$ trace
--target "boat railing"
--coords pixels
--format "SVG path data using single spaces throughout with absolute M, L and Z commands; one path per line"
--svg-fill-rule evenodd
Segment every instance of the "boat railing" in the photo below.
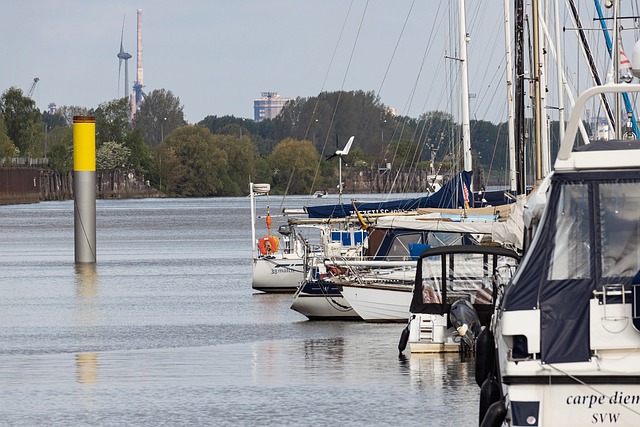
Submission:
M 612 314 L 613 310 L 607 308 L 608 305 L 617 304 L 626 304 L 628 296 L 632 295 L 632 290 L 626 290 L 624 284 L 608 284 L 602 286 L 601 290 L 594 290 L 593 293 L 594 297 L 603 305 L 603 312 L 602 321 L 625 321 L 629 319 L 629 316 L 621 315 L 619 310 L 614 311 L 617 314 Z
M 343 256 L 332 256 L 324 259 L 324 263 L 329 275 L 338 281 L 344 281 L 360 285 L 367 283 L 384 281 L 386 283 L 413 283 L 415 279 L 416 261 L 397 257 L 398 261 L 383 261 L 369 257 L 360 256 L 356 259 Z
M 382 258 L 380 256 L 376 256 L 358 255 L 360 256 L 348 257 L 327 257 L 338 265 L 345 263 L 348 263 L 352 266 L 386 268 L 407 266 L 414 267 L 416 266 L 416 261 L 414 257 L 410 256 L 386 256 Z
M 607 84 L 594 86 L 584 91 L 578 98 L 575 103 L 569 120 L 565 132 L 564 138 L 561 142 L 557 158 L 562 162 L 568 160 L 571 154 L 573 148 L 576 142 L 576 137 L 579 126 L 582 121 L 583 113 L 587 107 L 587 103 L 595 96 L 606 93 L 640 92 L 640 84 L 613 84 L 609 83 Z M 588 140 L 583 143 L 589 143 Z

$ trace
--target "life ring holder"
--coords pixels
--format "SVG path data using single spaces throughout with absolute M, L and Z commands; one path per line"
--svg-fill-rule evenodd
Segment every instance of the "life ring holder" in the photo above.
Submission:
M 270 255 L 278 251 L 279 241 L 277 237 L 269 235 L 270 236 L 265 236 L 259 239 L 258 244 L 259 251 L 263 255 Z

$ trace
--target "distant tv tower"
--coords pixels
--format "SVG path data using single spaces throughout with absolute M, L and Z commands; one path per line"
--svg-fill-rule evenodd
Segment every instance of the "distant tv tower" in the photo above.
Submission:
M 142 9 L 138 9 L 137 12 L 137 78 L 133 86 L 134 95 L 131 101 L 132 107 L 131 115 L 133 117 L 140 107 L 146 95 L 143 90 L 144 86 L 143 79 L 142 47 Z

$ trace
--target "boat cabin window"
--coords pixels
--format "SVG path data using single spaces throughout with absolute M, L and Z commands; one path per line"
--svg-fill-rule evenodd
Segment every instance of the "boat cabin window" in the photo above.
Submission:
M 589 193 L 587 184 L 563 185 L 558 204 L 556 222 L 556 231 L 554 239 L 554 245 L 548 277 L 549 280 L 577 279 L 588 278 L 590 273 L 590 247 L 591 243 L 590 236 L 591 211 L 589 203 Z
M 422 258 L 422 301 L 427 304 L 443 302 L 443 294 L 446 299 L 446 303 L 450 304 L 459 299 L 466 299 L 473 304 L 491 304 L 493 300 L 493 286 L 492 277 L 500 268 L 506 273 L 513 272 L 512 267 L 517 263 L 512 258 L 501 256 L 478 253 L 452 253 L 439 256 Z M 445 277 L 443 277 L 442 258 L 444 258 L 445 266 Z M 443 292 L 443 283 L 446 283 L 446 292 Z
M 422 243 L 422 232 L 416 232 L 418 233 L 401 234 L 394 237 L 387 255 L 388 259 L 398 259 L 410 256 L 409 244 Z
M 459 233 L 443 232 L 432 232 L 428 234 L 428 244 L 432 247 L 448 246 L 457 245 L 461 245 L 466 243 L 463 238 L 463 234 Z
M 596 183 L 589 188 L 589 184 L 564 184 L 559 195 L 555 225 L 554 245 L 547 280 L 585 279 L 590 277 L 592 271 L 597 271 L 598 276 L 611 278 L 630 277 L 635 275 L 640 264 L 640 182 L 623 181 L 612 181 Z M 595 270 L 590 263 L 597 259 Z M 590 197 L 595 198 L 595 202 L 590 203 Z
M 602 247 L 601 251 L 602 273 L 603 277 L 615 277 L 634 276 L 638 270 L 640 263 L 640 183 L 636 182 L 616 182 L 599 184 L 599 194 L 600 230 Z

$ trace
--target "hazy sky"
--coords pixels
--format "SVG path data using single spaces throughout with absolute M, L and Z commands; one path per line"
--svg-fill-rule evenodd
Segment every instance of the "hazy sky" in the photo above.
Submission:
M 41 111 L 51 102 L 61 105 L 77 105 L 91 108 L 124 94 L 124 63 L 122 67 L 122 80 L 118 88 L 118 57 L 122 21 L 125 16 L 124 47 L 133 57 L 129 62 L 129 82 L 134 83 L 136 67 L 136 9 L 142 8 L 144 80 L 146 93 L 164 87 L 180 98 L 188 122 L 195 123 L 210 115 L 231 115 L 253 118 L 253 101 L 264 91 L 275 91 L 286 97 L 316 96 L 320 91 L 351 90 L 376 91 L 384 104 L 412 117 L 429 110 L 450 108 L 452 68 L 457 66 L 453 60 L 444 60 L 445 54 L 454 56 L 455 32 L 450 22 L 457 19 L 449 8 L 456 1 L 396 0 L 271 0 L 197 1 L 141 0 L 137 1 L 39 0 L 5 1 L 0 16 L 0 42 L 3 64 L 0 68 L 0 91 L 15 85 L 27 92 L 35 76 L 40 78 L 32 97 Z M 467 28 L 470 35 L 469 53 L 472 118 L 485 118 L 492 121 L 504 120 L 506 108 L 504 82 L 504 42 L 502 1 L 468 1 Z

